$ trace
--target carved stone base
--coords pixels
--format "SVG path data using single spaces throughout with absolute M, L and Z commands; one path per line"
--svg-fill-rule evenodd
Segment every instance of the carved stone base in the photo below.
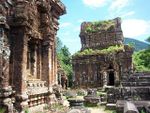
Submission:
M 14 93 L 11 87 L 9 85 L 8 87 L 0 88 L 0 106 L 2 106 L 2 108 L 6 109 L 4 111 L 8 113 L 13 113 L 14 108 L 13 105 L 13 104 L 15 100 L 12 96 L 13 92 Z
M 17 111 L 17 113 L 25 113 L 25 112 L 28 108 L 28 100 L 27 102 L 28 98 L 28 95 L 24 93 L 25 94 L 17 95 L 16 97 L 15 108 Z

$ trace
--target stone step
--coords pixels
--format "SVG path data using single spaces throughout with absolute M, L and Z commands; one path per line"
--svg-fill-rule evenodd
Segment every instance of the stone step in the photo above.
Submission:
M 104 105 L 108 104 L 106 103 L 108 102 L 102 102 L 99 104 Z
M 122 82 L 120 83 L 124 86 L 150 86 L 150 82 Z
M 106 103 L 106 108 L 110 110 L 115 110 L 116 108 L 116 104 L 112 103 L 108 103 L 107 105 Z

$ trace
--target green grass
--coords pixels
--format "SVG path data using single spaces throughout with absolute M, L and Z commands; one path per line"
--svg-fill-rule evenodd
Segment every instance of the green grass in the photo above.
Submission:
M 85 102 L 87 103 L 84 103 L 85 108 L 86 107 L 99 108 L 99 106 L 100 105 L 91 103 Z
M 105 107 L 107 106 L 99 106 L 101 107 L 99 108 L 104 110 L 104 112 L 109 113 L 118 113 L 114 110 L 110 110 Z
M 143 109 L 139 112 L 142 113 L 146 113 Z
M 0 108 L 0 113 L 5 113 L 6 109 L 4 108 Z
M 53 110 L 57 112 L 58 112 L 62 111 L 63 113 L 67 110 L 69 109 L 61 104 L 57 103 L 54 104 L 45 106 L 44 109 L 45 110 L 49 110 L 49 111 Z
M 97 96 L 105 96 L 106 94 L 106 92 L 101 92 L 97 91 Z
M 27 108 L 26 107 L 24 111 L 26 112 L 24 113 L 29 113 L 29 109 Z
M 114 110 L 106 110 L 105 109 L 106 113 L 118 113 Z

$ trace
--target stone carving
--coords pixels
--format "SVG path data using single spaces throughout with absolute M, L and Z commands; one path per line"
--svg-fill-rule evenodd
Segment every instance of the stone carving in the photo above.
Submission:
M 1 77 L 0 77 L 2 82 L 4 83 L 1 83 L 5 86 L 4 84 L 9 81 L 6 80 L 8 80 L 9 72 L 9 60 L 10 52 L 7 39 L 6 40 L 6 36 L 4 39 L 4 29 L 0 29 L 1 33 L 1 35 L 0 39 L 1 37 L 0 41 L 1 51 L 0 49 L 1 53 L 0 52 L 1 56 L 1 69 L 2 67 Z
M 2 86 L 0 87 L 7 87 L 8 83 L 9 69 L 9 59 L 10 53 L 8 41 L 8 37 L 6 35 L 5 29 L 8 29 L 6 28 L 5 27 L 6 23 L 7 25 L 6 20 L 6 10 L 3 5 L 0 5 L 0 27 L 1 25 L 0 30 L 0 53 L 1 59 L 0 57 L 1 63 L 1 68 L 0 66 L 1 70 L 0 77 L 1 84 Z
M 62 100 L 62 93 L 61 95 L 62 91 L 61 89 L 63 89 L 58 85 L 55 84 L 53 87 L 54 94 L 55 94 L 57 99 Z
M 63 89 L 67 89 L 68 85 L 68 79 L 66 75 L 62 75 L 61 78 L 61 84 Z
M 57 70 L 58 78 L 58 84 L 60 84 L 61 85 L 63 89 L 67 89 L 68 85 L 68 78 L 64 70 L 63 68 L 62 70 L 62 68 L 59 61 L 57 61 L 58 68 L 57 66 L 58 72 Z
M 90 104 L 89 103 L 96 106 L 99 102 L 100 104 L 100 97 L 96 95 L 97 90 L 95 89 L 88 89 L 88 93 L 85 97 L 84 95 L 85 102 L 86 104 Z

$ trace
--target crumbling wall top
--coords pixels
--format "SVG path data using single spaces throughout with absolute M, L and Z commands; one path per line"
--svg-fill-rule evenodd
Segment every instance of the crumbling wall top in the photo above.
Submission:
M 81 25 L 81 30 L 80 35 L 82 47 L 82 50 L 85 49 L 89 48 L 102 49 L 106 48 L 110 46 L 118 45 L 122 45 L 123 43 L 123 35 L 121 27 L 121 18 L 117 17 L 119 18 L 117 18 L 110 20 L 105 21 L 89 22 L 83 22 Z
M 121 18 L 117 17 L 119 18 L 116 18 L 112 20 L 99 21 L 91 22 L 83 22 L 81 25 L 81 34 L 84 33 L 88 34 L 92 33 L 96 33 L 106 31 L 114 31 L 115 29 L 116 28 L 117 28 L 121 26 Z

